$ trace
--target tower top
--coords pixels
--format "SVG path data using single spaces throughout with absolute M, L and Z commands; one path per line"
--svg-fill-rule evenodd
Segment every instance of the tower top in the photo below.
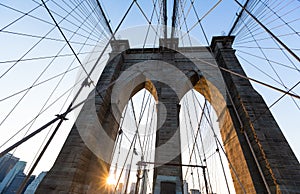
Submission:
M 212 51 L 216 51 L 214 50 L 223 48 L 225 49 L 228 48 L 232 48 L 232 44 L 235 38 L 234 36 L 214 36 L 212 39 L 210 47 L 211 47 Z

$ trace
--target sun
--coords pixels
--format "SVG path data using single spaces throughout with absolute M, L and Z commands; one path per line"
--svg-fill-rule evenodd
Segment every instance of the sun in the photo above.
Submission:
M 107 179 L 106 182 L 108 185 L 115 185 L 116 183 L 116 181 L 113 175 L 111 174 L 110 174 Z

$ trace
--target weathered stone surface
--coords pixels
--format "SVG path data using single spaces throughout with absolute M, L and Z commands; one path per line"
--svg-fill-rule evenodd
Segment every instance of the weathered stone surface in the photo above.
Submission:
M 107 65 L 97 84 L 94 101 L 97 118 L 104 128 L 106 134 L 114 141 L 118 131 L 118 125 L 122 111 L 130 98 L 137 92 L 143 88 L 148 89 L 157 101 L 158 131 L 157 130 L 155 160 L 159 163 L 181 163 L 179 124 L 179 101 L 189 90 L 193 88 L 202 94 L 213 106 L 218 116 L 222 138 L 230 166 L 235 188 L 237 193 L 267 193 L 266 185 L 274 193 L 297 193 L 300 189 L 300 165 L 261 96 L 253 89 L 249 81 L 245 79 L 220 70 L 217 65 L 240 74 L 245 75 L 231 47 L 233 37 L 214 37 L 210 48 L 205 47 L 179 48 L 175 51 L 166 48 L 146 49 L 129 49 L 120 54 L 116 52 L 128 48 L 129 44 L 125 41 L 121 41 L 121 47 L 114 45 L 116 49 L 111 55 L 111 60 Z M 95 155 L 85 144 L 74 125 L 53 167 L 43 181 L 36 193 L 108 193 L 104 187 L 109 165 Z M 161 165 L 155 167 L 154 180 L 154 194 L 159 193 L 161 182 L 176 183 L 176 193 L 182 193 L 182 173 L 180 167 L 172 167 Z M 110 158 L 114 143 L 99 148 L 99 152 Z M 95 130 L 93 125 L 83 125 L 88 130 Z M 92 116 L 87 114 L 84 118 L 91 120 L 96 119 Z M 84 115 L 84 108 L 90 109 L 87 103 L 82 111 Z
M 268 108 L 261 96 L 255 91 L 248 80 L 226 72 L 222 70 L 222 75 L 228 89 L 228 93 L 231 97 L 233 106 L 229 108 L 231 117 L 234 123 L 238 139 L 236 141 L 240 144 L 242 153 L 237 152 L 233 153 L 227 151 L 228 157 L 235 167 L 238 174 L 242 174 L 244 168 L 239 166 L 240 163 L 230 157 L 240 160 L 244 160 L 239 156 L 244 155 L 250 177 L 241 178 L 241 182 L 246 185 L 252 181 L 252 188 L 247 192 L 266 193 L 266 187 L 269 187 L 271 193 L 298 193 L 300 190 L 299 180 L 300 174 L 300 166 L 298 161 Z M 235 51 L 230 47 L 234 37 L 215 37 L 212 42 L 211 46 L 219 66 L 245 76 L 245 74 L 234 53 Z M 234 149 L 234 146 L 225 146 L 227 150 Z M 236 185 L 237 193 L 243 192 Z M 246 137 L 249 137 L 250 145 L 246 142 Z M 255 156 L 259 162 L 253 161 Z M 267 181 L 264 185 L 262 178 Z M 261 168 L 261 174 L 258 168 Z M 254 153 L 249 149 L 252 148 Z M 246 187 L 246 191 L 250 188 Z

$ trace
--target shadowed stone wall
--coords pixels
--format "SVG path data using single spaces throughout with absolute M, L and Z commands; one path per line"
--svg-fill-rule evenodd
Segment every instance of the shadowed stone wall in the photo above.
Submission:
M 267 187 L 273 193 L 297 193 L 300 189 L 300 168 L 299 163 L 261 96 L 255 91 L 248 80 L 220 70 L 217 65 L 245 76 L 245 74 L 238 61 L 231 46 L 234 37 L 214 37 L 210 47 L 199 47 L 179 48 L 175 47 L 177 51 L 162 47 L 154 49 L 129 49 L 129 43 L 123 40 L 119 41 L 120 46 L 112 45 L 113 51 L 127 50 L 120 54 L 112 52 L 110 60 L 99 80 L 94 95 L 84 106 L 76 123 L 72 129 L 54 165 L 39 187 L 37 193 L 108 193 L 105 183 L 108 172 L 111 155 L 114 141 L 118 132 L 118 124 L 122 112 L 130 97 L 143 88 L 148 89 L 157 101 L 158 130 L 156 140 L 157 149 L 155 154 L 156 162 L 181 163 L 179 124 L 180 99 L 193 88 L 202 94 L 211 104 L 217 113 L 224 147 L 229 160 L 236 193 L 267 193 Z M 181 168 L 159 165 L 155 167 L 154 180 L 154 194 L 160 193 L 161 182 L 172 185 L 176 184 L 176 193 L 182 193 L 182 175 Z M 96 134 L 97 128 L 92 124 L 96 119 L 102 125 L 105 133 L 112 140 L 108 141 Z M 94 148 L 85 144 L 86 139 L 101 145 Z M 166 161 L 167 153 L 175 156 L 170 160 Z M 85 131 L 78 133 L 77 126 Z M 97 112 L 96 117 L 91 114 L 92 111 Z M 91 124 L 80 124 L 81 120 Z M 168 145 L 173 145 L 172 149 L 167 149 Z

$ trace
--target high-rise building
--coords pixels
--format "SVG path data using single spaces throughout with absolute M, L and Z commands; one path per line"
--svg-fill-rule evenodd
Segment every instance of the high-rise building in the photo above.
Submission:
M 16 194 L 22 183 L 26 177 L 26 176 L 23 171 L 19 171 L 13 179 L 11 183 L 7 186 L 3 192 L 3 194 Z M 35 176 L 30 176 L 30 177 L 24 188 L 25 190 L 29 184 L 35 179 Z
M 20 159 L 16 157 L 11 154 L 7 153 L 9 154 L 7 154 L 0 158 L 0 182 L 2 182 L 5 177 L 9 172 L 16 164 L 19 160 Z
M 9 172 L 5 177 L 3 180 L 0 185 L 0 193 L 3 193 L 9 186 L 13 181 L 16 176 L 19 172 L 23 172 L 24 168 L 25 170 L 26 162 L 22 161 L 18 161 L 15 165 Z
M 35 193 L 35 191 L 40 183 L 43 179 L 47 173 L 48 172 L 41 172 L 36 179 L 33 180 L 28 186 L 24 193 L 25 194 L 31 194 Z
M 26 162 L 22 161 L 18 161 L 10 170 L 3 179 L 1 183 L 0 184 L 0 193 L 3 194 L 16 194 L 21 185 L 24 180 L 25 180 L 26 176 L 23 171 L 24 171 L 26 164 Z M 31 176 L 25 186 L 24 189 L 34 180 L 35 176 Z M 13 158 L 12 154 L 10 158 Z M 15 159 L 14 157 L 13 161 Z M 17 160 L 19 160 L 18 157 Z

